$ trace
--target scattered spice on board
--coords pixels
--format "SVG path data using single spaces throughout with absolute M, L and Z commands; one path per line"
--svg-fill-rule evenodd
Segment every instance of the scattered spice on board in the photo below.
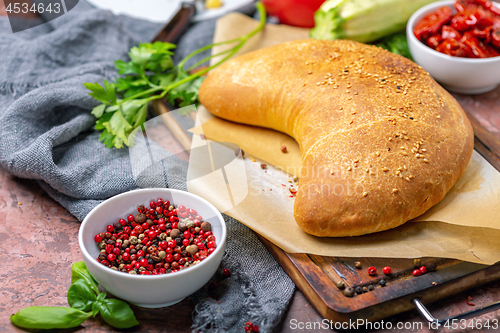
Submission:
M 267 168 L 267 164 L 262 163 L 260 166 L 262 169 L 266 169 Z

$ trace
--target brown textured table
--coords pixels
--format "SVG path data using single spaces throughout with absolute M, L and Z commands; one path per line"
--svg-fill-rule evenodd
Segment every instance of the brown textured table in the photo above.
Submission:
M 81 260 L 77 239 L 79 222 L 40 188 L 35 181 L 15 178 L 0 168 L 0 297 L 0 332 L 19 332 L 23 331 L 10 324 L 9 316 L 24 307 L 35 305 L 52 306 L 67 306 L 66 293 L 71 283 L 70 267 L 73 262 Z M 500 139 L 500 87 L 492 92 L 477 96 L 455 96 L 470 116 L 477 136 L 485 145 Z M 129 331 L 152 332 L 190 332 L 191 314 L 194 307 L 187 299 L 173 307 L 160 309 L 150 309 L 132 308 L 141 325 Z M 488 285 L 451 297 L 429 307 L 435 316 L 443 318 L 474 308 L 466 304 L 467 296 L 472 296 L 472 302 L 479 306 L 500 300 L 500 280 Z M 276 331 L 281 332 L 309 332 L 318 330 L 302 329 L 298 328 L 320 323 L 322 319 L 298 289 L 294 295 L 287 314 Z M 415 310 L 387 319 L 395 328 L 398 323 L 406 323 L 408 329 L 384 329 L 376 332 L 436 332 L 427 328 Z M 90 319 L 79 329 L 68 331 L 103 332 L 114 330 L 100 319 Z M 500 310 L 474 318 L 482 320 L 500 320 Z M 500 329 L 490 330 L 469 328 L 463 332 L 500 332 Z M 0 0 L 0 15 L 5 15 L 5 8 Z M 460 330 L 442 329 L 438 332 L 457 332 Z M 498 150 L 492 149 L 493 153 L 500 155 Z

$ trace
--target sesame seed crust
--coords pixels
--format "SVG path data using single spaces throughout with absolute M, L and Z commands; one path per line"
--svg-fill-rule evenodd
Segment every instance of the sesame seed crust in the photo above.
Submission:
M 271 128 L 285 133 L 296 139 L 300 145 L 304 170 L 309 171 L 301 177 L 301 184 L 295 199 L 294 216 L 297 223 L 304 231 L 317 236 L 355 236 L 394 228 L 421 214 L 440 201 L 461 175 L 471 157 L 473 146 L 472 128 L 459 104 L 420 67 L 411 61 L 376 47 L 345 40 L 329 41 L 308 40 L 290 42 L 251 52 L 222 64 L 207 77 L 200 88 L 200 101 L 215 115 L 232 121 Z M 340 170 L 334 175 L 325 175 L 314 171 L 322 168 L 329 170 Z M 321 191 L 321 186 L 330 186 L 330 190 Z

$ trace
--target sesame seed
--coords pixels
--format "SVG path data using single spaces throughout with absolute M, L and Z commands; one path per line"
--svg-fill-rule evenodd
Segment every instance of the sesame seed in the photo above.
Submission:
M 424 158 L 423 162 L 424 161 L 426 163 L 430 162 L 427 160 L 429 159 Z
M 381 170 L 384 172 L 386 172 L 390 170 L 386 167 L 385 167 Z
M 398 191 L 397 187 L 396 189 L 395 187 L 392 191 L 392 193 L 397 193 Z
M 405 179 L 409 182 L 410 182 L 410 178 L 409 177 L 405 177 Z
M 350 167 L 349 165 L 347 168 L 347 171 L 351 171 L 352 169 L 351 165 Z
M 368 194 L 368 192 L 363 192 L 363 197 L 366 197 Z

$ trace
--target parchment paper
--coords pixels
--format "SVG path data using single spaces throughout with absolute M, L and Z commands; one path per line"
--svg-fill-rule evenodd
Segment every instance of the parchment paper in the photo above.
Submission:
M 245 151 L 247 158 L 235 158 L 245 169 L 226 169 L 225 181 L 215 181 L 206 177 L 195 177 L 197 170 L 207 165 L 207 157 L 193 149 L 191 154 L 188 187 L 189 191 L 207 199 L 223 212 L 234 217 L 274 243 L 285 251 L 334 256 L 361 257 L 392 257 L 401 258 L 434 257 L 452 258 L 491 265 L 500 259 L 500 174 L 483 158 L 475 152 L 464 174 L 444 200 L 420 217 L 395 229 L 364 236 L 344 238 L 321 238 L 312 236 L 302 231 L 296 224 L 293 217 L 294 198 L 288 189 L 298 187 L 291 179 L 300 170 L 301 160 L 298 144 L 289 136 L 272 130 L 229 122 L 212 116 L 201 106 L 198 111 L 200 125 L 191 131 L 198 134 L 203 133 L 209 141 L 201 139 L 199 135 L 193 135 L 193 146 L 211 145 L 210 140 L 235 143 Z M 307 38 L 308 30 L 283 26 L 267 25 L 264 33 L 255 37 L 245 51 L 290 40 Z M 218 21 L 214 41 L 222 41 L 234 38 L 249 31 L 256 25 L 255 21 L 239 14 L 229 14 Z M 283 154 L 280 149 L 285 144 L 289 153 Z M 260 166 L 261 162 L 269 165 L 264 171 Z

